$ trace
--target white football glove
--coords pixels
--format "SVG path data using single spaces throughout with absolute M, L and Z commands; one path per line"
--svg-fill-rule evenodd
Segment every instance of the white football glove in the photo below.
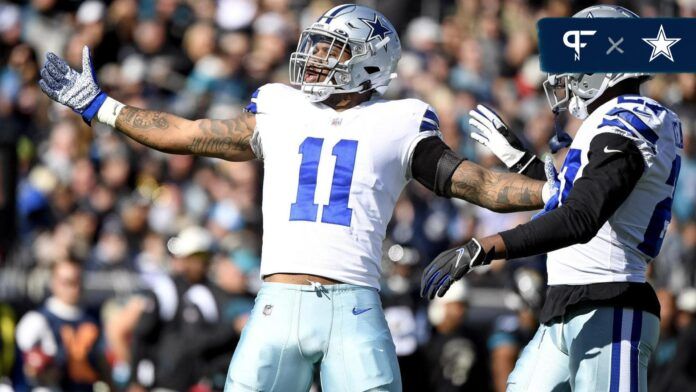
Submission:
M 487 107 L 479 104 L 476 109 L 472 109 L 469 113 L 470 117 L 469 124 L 472 128 L 470 134 L 471 138 L 488 148 L 495 155 L 512 171 L 518 173 L 522 171 L 534 160 L 535 156 L 526 150 L 519 139 L 513 134 L 499 116 L 494 111 Z
M 106 94 L 99 88 L 95 77 L 88 46 L 84 46 L 82 57 L 82 72 L 80 73 L 70 67 L 67 62 L 55 54 L 50 52 L 46 56 L 46 61 L 40 72 L 41 78 L 39 82 L 40 88 L 52 99 L 64 105 L 69 107 L 82 116 L 85 122 L 89 124 L 107 98 Z

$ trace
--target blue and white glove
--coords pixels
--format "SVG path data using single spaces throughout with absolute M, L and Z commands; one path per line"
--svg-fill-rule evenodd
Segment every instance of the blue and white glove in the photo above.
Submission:
M 40 72 L 41 78 L 39 84 L 42 90 L 53 100 L 69 107 L 82 116 L 83 119 L 89 126 L 108 96 L 99 88 L 93 69 L 89 48 L 84 45 L 82 57 L 82 72 L 80 73 L 70 67 L 65 60 L 50 52 L 46 56 L 46 61 Z
M 554 165 L 552 157 L 549 155 L 545 155 L 545 172 L 547 180 L 542 190 L 542 198 L 545 203 L 544 209 L 531 218 L 535 219 L 558 207 L 560 194 L 560 182 L 557 171 Z

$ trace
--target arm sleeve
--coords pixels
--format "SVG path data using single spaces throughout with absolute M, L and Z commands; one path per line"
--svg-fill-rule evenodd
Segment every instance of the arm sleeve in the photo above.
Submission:
M 560 207 L 536 219 L 500 234 L 505 242 L 508 259 L 544 253 L 579 243 L 585 243 L 592 239 L 602 226 L 631 193 L 644 171 L 645 164 L 641 153 L 632 140 L 613 133 L 601 133 L 591 141 L 587 164 L 581 177 L 576 180 L 567 198 Z M 607 152 L 605 148 L 621 151 L 611 151 Z
M 439 137 L 432 136 L 419 141 L 414 150 L 411 162 L 411 169 L 412 177 L 417 181 L 440 196 L 449 197 L 448 194 L 451 183 L 451 178 L 455 170 L 464 159 L 455 154 Z

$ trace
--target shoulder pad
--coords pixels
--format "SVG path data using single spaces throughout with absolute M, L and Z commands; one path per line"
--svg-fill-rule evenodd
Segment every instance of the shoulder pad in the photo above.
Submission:
M 620 130 L 635 138 L 643 140 L 653 145 L 656 143 L 659 137 L 657 132 L 661 128 L 664 117 L 667 111 L 662 105 L 651 99 L 639 96 L 620 96 L 616 100 L 614 105 L 608 107 L 604 114 L 602 113 L 603 118 L 598 128 L 609 127 Z

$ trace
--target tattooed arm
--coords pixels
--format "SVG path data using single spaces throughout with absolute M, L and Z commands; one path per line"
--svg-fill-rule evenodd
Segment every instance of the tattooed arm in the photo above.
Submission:
M 508 212 L 541 209 L 544 205 L 542 198 L 542 188 L 546 182 L 534 180 L 521 175 L 512 173 L 496 172 L 489 170 L 469 161 L 463 161 L 454 172 L 451 178 L 450 196 L 466 200 L 478 205 L 497 212 Z
M 159 111 L 144 110 L 129 106 L 125 106 L 118 115 L 116 119 L 116 129 L 133 139 L 145 145 L 163 152 L 177 154 L 190 154 L 215 157 L 233 161 L 244 161 L 253 159 L 255 155 L 251 149 L 250 142 L 256 123 L 254 114 L 245 112 L 233 119 L 227 120 L 211 120 L 207 119 L 192 121 Z

